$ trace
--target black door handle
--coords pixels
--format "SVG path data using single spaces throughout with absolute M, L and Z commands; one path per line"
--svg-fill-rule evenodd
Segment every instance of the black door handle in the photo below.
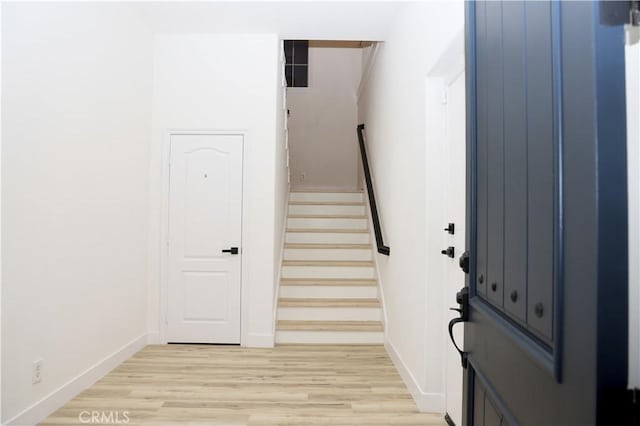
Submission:
M 459 259 L 459 265 L 465 274 L 469 274 L 469 262 L 470 260 L 469 255 L 469 251 L 465 251 Z
M 224 249 L 223 248 L 222 253 L 229 253 L 235 255 L 236 255 L 240 252 L 239 251 L 238 247 L 232 247 L 229 249 Z
M 444 231 L 448 232 L 448 233 L 453 235 L 455 232 L 455 224 L 453 223 L 448 223 L 448 225 L 445 229 L 444 227 Z
M 444 250 L 441 250 L 441 254 L 445 255 L 451 258 L 454 258 L 455 256 L 455 248 L 452 246 L 451 246 Z
M 448 326 L 449 336 L 455 348 L 460 355 L 463 368 L 467 368 L 467 353 L 460 349 L 453 336 L 453 327 L 458 323 L 463 323 L 469 321 L 469 296 L 468 287 L 464 287 L 461 291 L 456 294 L 456 300 L 460 307 L 461 308 L 449 308 L 452 310 L 457 311 L 460 315 L 459 317 L 451 319 Z

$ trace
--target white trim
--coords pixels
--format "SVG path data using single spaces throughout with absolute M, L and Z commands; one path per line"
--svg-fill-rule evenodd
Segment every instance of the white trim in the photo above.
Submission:
M 248 333 L 246 337 L 245 341 L 242 346 L 253 348 L 273 348 L 275 343 L 275 337 L 273 333 Z
M 148 338 L 148 334 L 143 334 L 123 346 L 111 354 L 102 359 L 89 368 L 56 389 L 15 416 L 4 423 L 7 425 L 34 425 L 42 421 L 81 392 L 95 383 L 124 361 L 132 356 L 147 345 Z
M 442 52 L 435 64 L 426 75 L 425 84 L 425 113 L 427 117 L 426 121 L 425 134 L 427 139 L 439 140 L 442 135 L 448 135 L 447 120 L 449 86 L 465 72 L 464 41 L 464 31 L 460 30 Z M 451 343 L 446 330 L 449 314 L 448 308 L 452 302 L 449 288 L 445 281 L 448 273 L 443 263 L 436 268 L 427 266 L 427 276 L 429 281 L 425 292 L 425 305 L 427 309 L 434 304 L 429 300 L 442 300 L 438 305 L 443 308 L 432 317 L 427 313 L 427 325 L 424 332 L 425 342 L 434 342 L 433 331 L 435 327 L 440 330 L 437 340 L 432 347 L 426 345 L 425 350 L 435 358 L 438 350 L 439 365 L 427 364 L 425 372 L 427 377 L 438 372 L 440 380 L 439 387 L 441 399 L 439 403 L 439 412 L 444 413 L 447 409 L 447 398 L 448 392 L 452 392 L 447 385 L 449 380 L 447 366 L 449 351 Z M 436 149 L 443 158 L 448 159 L 450 147 L 447 141 L 434 142 L 432 150 Z M 430 241 L 434 241 L 429 229 L 426 229 L 425 240 L 429 246 Z M 434 211 L 432 219 L 445 223 L 440 213 Z M 430 403 L 434 412 L 438 406 L 435 396 Z M 436 196 L 450 204 L 446 194 L 436 194 Z M 428 173 L 426 179 L 426 191 L 430 190 Z M 427 152 L 427 156 L 434 156 L 434 152 Z M 425 157 L 425 164 L 429 165 L 429 158 Z
M 0 81 L 2 81 L 2 49 L 2 33 L 0 30 Z M 0 308 L 2 304 L 1 296 L 3 292 L 2 289 L 2 274 L 1 261 L 0 264 Z M 2 348 L 2 340 L 0 336 L 0 377 L 2 377 L 2 364 L 1 360 Z M 2 249 L 1 245 L 2 237 L 1 225 L 0 227 L 0 260 L 2 257 L 1 255 Z M 2 121 L 0 118 L 0 147 L 2 144 L 1 138 L 2 132 Z M 0 386 L 0 402 L 2 401 L 2 386 Z M 0 403 L 0 419 L 2 419 L 2 404 Z M 2 7 L 0 7 L 0 22 L 2 22 Z M 0 335 L 1 335 L 2 326 L 1 321 L 1 314 L 0 316 Z M 2 117 L 2 112 L 1 101 L 0 104 L 0 117 Z M 0 86 L 0 99 L 2 98 L 1 94 L 2 90 Z M 3 151 L 0 149 L 0 153 Z M 2 211 L 0 206 L 0 212 Z
M 377 250 L 377 241 L 376 243 L 373 224 L 373 220 L 370 208 L 370 204 L 368 196 L 368 192 L 364 189 L 363 193 L 363 197 L 365 205 L 365 211 L 367 212 L 369 233 L 372 237 L 370 242 L 372 249 L 372 259 L 374 262 L 376 279 L 376 283 L 378 290 L 382 314 L 382 320 L 384 327 L 385 340 L 388 335 L 388 327 L 387 329 L 388 320 L 384 293 L 378 260 L 380 255 Z
M 277 264 L 278 272 L 274 292 L 273 313 L 273 317 L 272 330 L 273 336 L 275 336 L 277 320 L 277 311 L 279 296 L 281 276 L 282 274 L 282 263 L 284 259 L 285 248 L 286 240 L 286 232 L 288 217 L 288 209 L 291 191 L 288 189 L 285 199 L 283 224 L 281 229 L 282 237 L 280 250 L 279 263 Z
M 241 271 L 241 346 L 247 346 L 248 309 L 249 291 L 250 284 L 249 275 L 250 253 L 243 248 L 248 247 L 249 231 L 248 226 L 249 222 L 248 218 L 249 204 L 248 197 L 247 160 L 248 130 L 183 129 L 168 129 L 163 134 L 162 167 L 161 174 L 162 178 L 161 189 L 161 223 L 159 247 L 160 253 L 160 282 L 159 343 L 167 343 L 168 285 L 168 277 L 169 199 L 170 167 L 170 143 L 172 135 L 239 135 L 243 137 L 243 150 L 242 193 L 241 244 L 242 249 Z
M 421 412 L 436 413 L 443 414 L 444 400 L 444 394 L 440 393 L 427 393 L 423 391 L 418 382 L 404 362 L 392 343 L 385 335 L 385 341 L 384 346 L 389 356 L 399 373 L 416 404 L 417 408 Z

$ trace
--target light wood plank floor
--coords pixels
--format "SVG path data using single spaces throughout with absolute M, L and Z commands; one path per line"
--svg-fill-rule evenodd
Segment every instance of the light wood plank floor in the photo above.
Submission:
M 83 411 L 118 412 L 121 421 L 126 410 L 129 424 L 160 425 L 386 425 L 447 425 L 440 415 L 419 413 L 406 388 L 382 346 L 278 346 L 273 349 L 253 349 L 228 346 L 185 345 L 153 345 L 145 348 L 60 409 L 41 424 L 48 425 L 70 425 L 81 424 L 79 416 Z

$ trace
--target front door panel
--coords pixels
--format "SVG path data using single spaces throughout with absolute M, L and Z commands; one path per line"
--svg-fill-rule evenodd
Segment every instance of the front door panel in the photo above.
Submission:
M 589 2 L 508 2 L 467 2 L 467 171 L 468 246 L 470 253 L 470 315 L 464 337 L 468 363 L 465 379 L 465 425 L 594 425 L 606 412 L 610 419 L 621 413 L 611 395 L 624 390 L 626 333 L 626 210 L 624 62 L 623 27 L 600 24 L 600 4 Z M 609 240 L 613 234 L 619 245 Z

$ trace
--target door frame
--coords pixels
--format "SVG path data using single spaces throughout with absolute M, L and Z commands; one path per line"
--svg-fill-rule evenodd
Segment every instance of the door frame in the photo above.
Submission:
M 437 146 L 437 154 L 443 158 L 449 158 L 449 141 L 444 139 L 448 134 L 448 125 L 446 121 L 448 102 L 442 90 L 449 86 L 466 71 L 464 42 L 465 38 L 464 28 L 461 28 L 443 50 L 426 75 L 425 82 L 425 112 L 426 122 L 425 133 L 427 140 L 434 140 L 430 143 Z M 428 298 L 433 297 L 437 300 L 438 313 L 430 318 L 437 318 L 438 336 L 443 343 L 438 356 L 440 363 L 438 370 L 440 377 L 440 410 L 442 414 L 448 415 L 446 407 L 447 399 L 447 360 L 450 342 L 447 327 L 450 316 L 449 306 L 453 306 L 454 302 L 450 297 L 447 279 L 448 274 L 445 262 L 451 260 L 443 258 L 436 257 L 438 264 L 436 268 L 428 267 L 428 276 L 431 281 L 437 273 L 437 290 L 431 290 L 427 287 Z M 428 220 L 426 235 L 427 246 L 430 253 L 445 247 L 446 236 L 442 233 L 440 223 L 444 227 L 448 220 L 448 212 L 441 209 L 436 213 L 432 212 L 438 216 Z M 438 185 L 437 195 L 442 201 L 449 203 L 448 196 L 444 190 Z M 437 235 L 428 225 L 433 221 L 438 222 Z M 460 288 L 464 282 L 464 274 L 460 270 Z M 426 187 L 428 192 L 430 176 L 426 175 Z M 426 169 L 430 168 L 429 158 L 425 158 Z M 456 257 L 462 253 L 456 253 Z M 428 149 L 427 156 L 430 154 Z
M 459 234 L 460 228 L 464 230 L 465 238 L 461 241 L 462 247 L 457 247 L 453 261 L 455 265 L 453 267 L 456 272 L 456 279 L 458 287 L 450 288 L 453 283 L 449 276 L 452 272 L 450 267 L 443 275 L 445 286 L 443 290 L 444 298 L 444 320 L 442 329 L 445 335 L 445 349 L 442 367 L 443 375 L 443 381 L 445 420 L 452 422 L 454 426 L 461 426 L 463 415 L 463 386 L 464 370 L 459 363 L 460 373 L 460 399 L 459 403 L 460 417 L 460 423 L 456 425 L 447 406 L 449 390 L 449 366 L 447 357 L 452 355 L 453 343 L 449 341 L 447 326 L 452 317 L 452 312 L 449 307 L 452 301 L 451 293 L 456 293 L 464 285 L 465 274 L 458 266 L 458 259 L 466 249 L 466 186 L 467 182 L 465 177 L 463 191 L 463 203 L 462 224 L 456 224 L 455 232 Z M 466 88 L 466 81 L 465 76 L 466 68 L 464 58 L 464 43 L 459 52 L 455 45 L 450 48 L 455 49 L 456 57 L 461 54 L 461 62 L 457 62 L 449 68 L 449 73 L 442 77 L 442 87 L 446 94 L 446 103 L 441 104 L 445 118 L 443 122 L 446 145 L 445 148 L 447 157 L 451 159 L 451 130 L 452 124 L 449 120 L 449 108 L 451 104 L 450 88 L 458 79 L 462 79 Z M 446 200 L 447 206 L 444 210 L 448 215 L 455 211 L 454 202 L 450 197 L 453 192 L 460 190 L 458 186 L 452 184 L 446 192 Z M 464 146 L 465 158 L 453 160 L 457 164 L 462 163 L 462 173 L 466 173 L 466 127 L 465 125 Z M 466 113 L 466 89 L 463 93 Z M 464 126 L 466 116 L 462 116 L 461 125 Z M 446 182 L 452 182 L 450 174 Z M 447 220 L 453 221 L 453 217 L 449 215 Z M 463 340 L 455 342 L 459 345 L 463 344 Z M 451 235 L 445 235 L 446 239 L 450 239 Z M 449 259 L 442 257 L 443 261 L 449 261 Z M 448 243 L 442 246 L 447 247 Z
M 242 137 L 242 192 L 241 196 L 242 202 L 241 228 L 241 265 L 240 284 L 241 288 L 240 317 L 240 346 L 246 346 L 246 324 L 248 324 L 248 312 L 245 308 L 248 300 L 248 285 L 244 285 L 249 282 L 248 269 L 243 266 L 249 263 L 249 254 L 242 249 L 247 246 L 248 234 L 245 230 L 245 224 L 248 223 L 247 217 L 248 207 L 248 185 L 246 155 L 246 149 L 248 130 L 183 129 L 170 129 L 165 131 L 163 137 L 161 183 L 161 215 L 159 249 L 160 253 L 160 265 L 159 276 L 160 280 L 159 315 L 159 332 L 160 343 L 167 344 L 168 308 L 168 284 L 169 234 L 170 175 L 171 137 L 179 135 L 205 135 L 209 136 L 226 135 L 237 135 Z

